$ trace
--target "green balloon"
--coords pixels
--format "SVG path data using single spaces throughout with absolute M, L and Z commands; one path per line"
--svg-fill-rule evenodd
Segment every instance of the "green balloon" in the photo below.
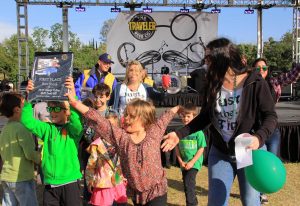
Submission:
M 275 155 L 270 152 L 263 150 L 253 150 L 252 153 L 253 165 L 244 168 L 246 178 L 252 187 L 258 191 L 262 193 L 273 193 L 279 191 L 284 185 L 286 181 L 286 170 L 283 164 L 279 158 Z

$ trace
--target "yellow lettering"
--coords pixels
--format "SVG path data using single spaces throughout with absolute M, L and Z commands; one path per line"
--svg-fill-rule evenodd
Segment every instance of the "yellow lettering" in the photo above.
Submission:
M 133 30 L 137 31 L 138 30 L 142 31 L 144 30 L 148 31 L 146 30 L 156 30 L 156 22 L 129 22 L 129 30 L 133 31 Z
M 149 22 L 149 30 L 156 30 L 156 22 Z
M 135 26 L 135 22 L 129 22 L 129 30 L 134 30 Z

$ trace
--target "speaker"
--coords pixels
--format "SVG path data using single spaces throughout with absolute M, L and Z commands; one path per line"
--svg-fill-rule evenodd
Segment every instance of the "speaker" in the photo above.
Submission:
M 291 84 L 288 85 L 282 88 L 280 99 L 286 99 L 291 100 L 293 96 L 293 85 Z

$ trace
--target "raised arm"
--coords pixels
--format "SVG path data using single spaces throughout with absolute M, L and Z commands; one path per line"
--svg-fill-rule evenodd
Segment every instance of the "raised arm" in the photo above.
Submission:
M 181 113 L 182 109 L 182 107 L 178 105 L 165 112 L 158 120 L 158 125 L 162 125 L 164 127 L 160 128 L 164 130 L 162 131 L 165 131 L 167 126 L 172 119 L 176 113 Z M 179 139 L 176 133 L 174 132 L 172 132 L 162 138 L 165 139 L 165 140 L 161 146 L 163 152 L 166 152 L 171 150 L 178 144 L 179 140 Z
M 33 113 L 33 109 L 31 103 L 25 101 L 24 106 L 22 109 L 22 112 L 20 121 L 27 129 L 38 137 L 42 139 L 45 135 L 46 131 L 49 129 L 50 125 L 47 123 L 41 121 L 34 118 Z M 28 80 L 28 84 L 26 88 L 27 93 L 28 93 L 34 90 L 34 85 L 32 80 Z
M 169 110 L 167 110 L 157 119 L 157 123 L 156 124 L 161 131 L 163 135 L 164 134 L 167 127 L 169 123 L 177 113 L 181 112 L 181 105 L 180 107 L 179 105 L 174 107 Z
M 71 114 L 70 116 L 70 120 L 68 126 L 68 132 L 69 130 L 72 134 L 71 136 L 77 139 L 78 143 L 80 139 L 81 139 L 83 131 L 83 126 L 81 120 L 81 116 L 76 110 L 75 111 L 71 105 L 70 110 Z M 76 93 L 74 85 L 73 78 L 72 77 L 68 77 L 65 82 L 66 89 L 67 88 L 69 89 L 68 93 L 76 99 Z
M 66 94 L 69 100 L 70 105 L 80 113 L 82 114 L 84 118 L 87 125 L 92 128 L 99 137 L 104 139 L 110 143 L 115 145 L 116 146 L 118 138 L 119 140 L 122 132 L 120 128 L 114 127 L 111 124 L 108 120 L 103 117 L 94 109 L 86 106 L 76 99 L 73 95 L 69 94 Z
M 296 64 L 296 66 L 288 72 L 280 74 L 278 77 L 274 77 L 270 79 L 270 82 L 272 85 L 279 86 L 283 87 L 292 83 L 298 80 L 300 76 L 300 64 Z

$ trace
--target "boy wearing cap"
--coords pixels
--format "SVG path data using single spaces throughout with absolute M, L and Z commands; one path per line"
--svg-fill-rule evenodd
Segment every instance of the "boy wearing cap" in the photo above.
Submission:
M 90 70 L 86 73 L 81 74 L 75 83 L 75 86 L 76 94 L 80 100 L 85 99 L 85 97 L 81 94 L 81 90 L 84 88 L 88 88 L 91 90 L 96 85 L 100 83 L 104 83 L 110 87 L 111 91 L 116 87 L 117 81 L 114 75 L 109 71 L 112 63 L 113 64 L 114 63 L 110 55 L 106 53 L 99 55 L 99 59 L 97 63 L 94 68 Z

